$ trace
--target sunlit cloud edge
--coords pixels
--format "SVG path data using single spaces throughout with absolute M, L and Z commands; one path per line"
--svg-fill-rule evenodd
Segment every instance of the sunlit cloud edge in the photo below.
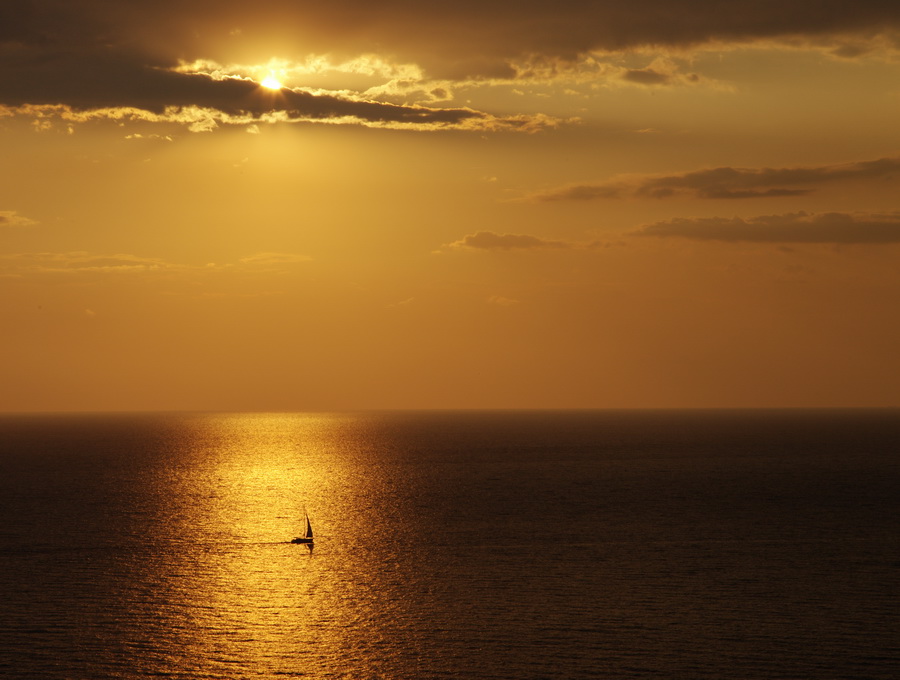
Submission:
M 169 106 L 159 113 L 136 107 L 105 107 L 80 110 L 64 104 L 37 105 L 27 104 L 20 106 L 0 106 L 0 116 L 22 116 L 45 122 L 37 129 L 49 129 L 51 119 L 75 124 L 101 120 L 175 124 L 185 126 L 191 133 L 210 132 L 222 126 L 251 126 L 261 124 L 312 124 L 361 126 L 367 128 L 429 132 L 447 130 L 490 132 L 509 131 L 531 133 L 558 126 L 566 121 L 544 114 L 523 114 L 507 116 L 497 116 L 471 111 L 471 115 L 456 121 L 431 121 L 427 122 L 370 120 L 358 116 L 348 115 L 326 117 L 297 114 L 289 111 L 273 111 L 262 113 L 227 113 L 214 108 L 195 106 Z M 439 113 L 438 109 L 429 109 L 430 112 Z

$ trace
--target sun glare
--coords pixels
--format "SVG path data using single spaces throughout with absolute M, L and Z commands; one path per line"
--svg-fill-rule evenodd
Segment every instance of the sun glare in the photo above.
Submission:
M 281 82 L 272 75 L 270 74 L 263 79 L 261 83 L 262 86 L 268 89 L 275 90 L 280 90 L 283 86 Z

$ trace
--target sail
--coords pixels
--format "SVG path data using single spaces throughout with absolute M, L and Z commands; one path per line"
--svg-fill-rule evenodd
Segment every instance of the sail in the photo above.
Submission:
M 306 544 L 312 549 L 313 533 L 308 513 L 304 511 L 306 522 L 305 536 L 297 537 L 292 540 L 291 543 L 300 544 Z

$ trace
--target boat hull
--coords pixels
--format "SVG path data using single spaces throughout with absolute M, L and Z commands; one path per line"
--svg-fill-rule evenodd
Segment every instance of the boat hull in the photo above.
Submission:
M 297 537 L 292 540 L 291 543 L 296 544 L 312 544 L 314 539 L 310 538 Z

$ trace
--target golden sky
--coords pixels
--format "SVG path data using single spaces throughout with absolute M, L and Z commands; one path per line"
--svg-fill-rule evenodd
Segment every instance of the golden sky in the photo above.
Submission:
M 3 0 L 0 11 L 0 411 L 115 410 L 320 410 L 416 408 L 581 408 L 899 406 L 900 400 L 900 5 L 894 0 L 805 0 L 460 1 L 452 3 L 266 0 Z

